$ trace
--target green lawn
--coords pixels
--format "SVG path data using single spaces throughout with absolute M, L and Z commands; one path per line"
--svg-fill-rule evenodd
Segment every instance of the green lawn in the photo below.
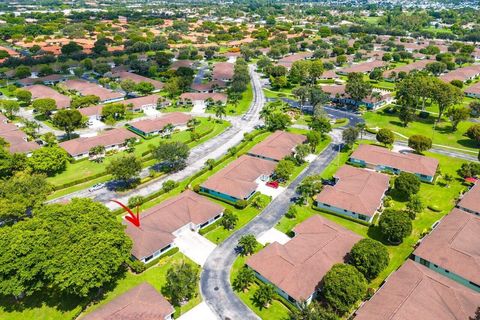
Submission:
M 124 154 L 126 152 L 121 152 L 112 156 L 106 157 L 103 163 L 98 163 L 87 160 L 84 160 L 73 163 L 69 163 L 65 171 L 53 177 L 49 177 L 47 180 L 54 185 L 60 185 L 90 176 L 104 172 L 111 160 Z M 181 131 L 179 132 L 173 133 L 169 139 L 158 136 L 151 139 L 141 139 L 141 141 L 135 148 L 134 154 L 138 157 L 141 157 L 142 153 L 148 151 L 150 145 L 157 145 L 162 141 L 177 141 L 186 142 L 190 140 L 190 131 Z M 231 125 L 226 120 L 221 123 L 210 121 L 206 118 L 198 118 L 200 122 L 195 131 L 201 134 L 210 130 L 214 125 L 214 130 L 210 133 L 201 139 L 197 141 L 189 143 L 189 147 L 193 147 L 219 134 Z
M 178 253 L 172 256 L 162 259 L 157 266 L 152 267 L 140 275 L 136 275 L 131 273 L 126 273 L 123 278 L 119 279 L 112 289 L 108 291 L 100 302 L 94 305 L 87 306 L 88 302 L 77 299 L 71 298 L 62 298 L 56 297 L 48 299 L 40 294 L 30 298 L 25 299 L 26 304 L 20 305 L 5 301 L 0 300 L 0 319 L 7 320 L 23 320 L 27 319 L 50 320 L 64 320 L 75 319 L 80 313 L 84 307 L 87 307 L 85 312 L 88 313 L 109 302 L 123 293 L 137 285 L 145 281 L 149 283 L 153 286 L 160 292 L 166 281 L 166 273 L 170 266 L 183 260 L 194 263 L 181 253 Z M 187 311 L 200 303 L 201 299 L 197 288 L 197 296 L 177 310 L 176 316 Z
M 170 105 L 170 106 L 160 109 L 161 112 L 189 112 L 192 110 L 193 106 L 193 105 L 186 106 L 182 105 L 176 106 L 178 105 Z
M 469 151 L 478 152 L 478 147 L 473 140 L 463 136 L 466 131 L 473 123 L 466 121 L 459 123 L 457 132 L 452 132 L 450 122 L 444 121 L 438 124 L 434 130 L 433 128 L 435 117 L 431 115 L 426 119 L 419 119 L 416 121 L 409 124 L 408 127 L 403 127 L 396 114 L 388 114 L 383 110 L 379 110 L 375 112 L 365 112 L 364 117 L 368 127 L 372 128 L 376 127 L 389 129 L 400 134 L 408 137 L 415 134 L 420 134 L 432 138 L 434 144 L 444 145 Z M 398 134 L 396 138 L 400 138 Z
M 443 183 L 440 177 L 435 185 L 422 183 L 419 195 L 422 199 L 425 205 L 435 205 L 442 211 L 438 212 L 432 211 L 426 207 L 417 217 L 413 222 L 413 233 L 405 239 L 402 244 L 395 246 L 390 245 L 382 238 L 376 225 L 368 227 L 341 217 L 324 212 L 320 212 L 309 207 L 297 207 L 297 217 L 293 219 L 283 217 L 276 227 L 280 231 L 287 233 L 295 226 L 313 215 L 318 214 L 343 226 L 364 237 L 368 237 L 382 242 L 387 246 L 390 256 L 390 264 L 379 276 L 370 283 L 370 287 L 377 288 L 388 275 L 399 267 L 412 252 L 414 246 L 420 238 L 422 233 L 427 232 L 431 226 L 449 212 L 455 206 L 455 200 L 459 194 L 465 187 L 456 172 L 464 161 L 436 154 L 426 152 L 425 155 L 439 159 L 441 171 L 444 174 L 448 173 L 458 178 L 447 187 Z M 406 200 L 396 196 L 394 191 L 390 194 L 393 198 L 393 209 L 404 209 Z M 326 178 L 331 177 L 335 171 L 340 167 L 332 161 L 332 162 L 321 175 Z M 349 152 L 344 152 L 341 153 L 338 163 L 341 166 L 348 158 Z

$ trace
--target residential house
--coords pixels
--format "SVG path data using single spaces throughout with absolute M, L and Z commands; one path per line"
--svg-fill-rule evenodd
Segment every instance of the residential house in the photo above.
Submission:
M 14 124 L 9 122 L 7 118 L 2 114 L 0 114 L 0 137 L 4 139 L 9 145 L 8 148 L 11 153 L 24 153 L 28 155 L 33 151 L 40 148 L 38 144 L 32 141 L 28 141 L 27 135 L 22 131 Z
M 179 112 L 172 112 L 174 113 L 169 113 L 157 118 L 151 119 L 147 119 L 134 122 L 129 124 L 128 126 L 131 131 L 143 137 L 149 137 L 155 135 L 164 134 L 164 129 L 168 124 L 173 125 L 175 129 L 181 130 L 185 130 L 187 128 L 187 124 L 193 117 L 187 114 Z
M 277 164 L 275 162 L 245 155 L 243 155 L 212 176 L 200 186 L 200 191 L 207 194 L 220 199 L 235 203 L 240 200 L 248 200 L 256 192 L 258 185 L 267 181 L 275 169 Z
M 393 98 L 391 93 L 383 91 L 376 89 L 374 89 L 371 95 L 366 97 L 361 101 L 357 101 L 351 98 L 346 92 L 346 85 L 323 85 L 321 87 L 324 92 L 328 94 L 331 100 L 336 103 L 357 106 L 364 106 L 370 110 L 374 110 L 388 103 L 392 102 Z
M 174 241 L 178 233 L 183 230 L 191 230 L 197 232 L 201 229 L 213 223 L 223 216 L 223 207 L 201 196 L 190 190 L 186 190 L 179 195 L 169 199 L 147 210 L 140 215 L 140 227 L 137 227 L 130 223 L 127 223 L 126 232 L 133 242 L 132 255 L 141 262 L 146 263 L 156 258 L 162 254 L 175 247 Z
M 248 153 L 248 155 L 259 158 L 272 161 L 278 162 L 287 156 L 294 155 L 294 150 L 297 145 L 301 144 L 306 142 L 307 138 L 303 135 L 291 133 L 283 131 L 276 131 L 267 138 L 253 147 Z
M 44 85 L 38 84 L 29 86 L 25 87 L 25 90 L 29 91 L 32 95 L 32 100 L 50 98 L 55 100 L 56 105 L 57 109 L 62 109 L 69 108 L 71 103 L 71 97 L 64 95 L 53 89 Z
M 381 320 L 390 319 L 407 320 L 411 319 L 434 320 L 469 319 L 474 319 L 476 310 L 480 304 L 480 294 L 468 289 L 449 279 L 411 260 L 407 260 L 400 268 L 388 277 L 380 289 L 354 313 L 354 320 Z
M 177 60 L 173 62 L 169 68 L 171 70 L 178 70 L 178 68 L 183 67 L 192 68 L 194 63 L 193 61 L 189 60 Z
M 430 234 L 423 238 L 420 244 L 413 253 L 412 256 L 415 261 L 462 285 L 475 291 L 480 293 L 480 253 L 479 249 L 480 237 L 480 217 L 476 215 L 454 208 L 448 215 L 443 218 Z
M 387 171 L 398 175 L 401 172 L 407 172 L 417 175 L 421 181 L 428 182 L 433 182 L 438 166 L 438 160 L 434 158 L 424 156 L 411 153 L 402 153 L 394 152 L 382 147 L 365 144 L 361 144 L 352 154 L 349 160 L 351 163 L 379 171 Z
M 294 62 L 302 60 L 309 59 L 313 57 L 313 52 L 298 52 L 300 53 L 295 53 L 284 57 L 280 59 L 277 63 L 277 65 L 283 66 L 288 69 L 290 69 Z
M 124 102 L 130 110 L 138 112 L 143 111 L 150 110 L 154 110 L 160 105 L 166 106 L 170 104 L 170 100 L 165 99 L 157 95 L 154 94 L 141 97 L 125 100 Z
M 246 263 L 248 267 L 252 269 L 260 280 L 273 285 L 278 293 L 290 302 L 298 304 L 303 301 L 310 303 L 321 290 L 321 281 L 334 264 L 344 262 L 353 245 L 359 241 L 361 237 L 347 229 L 319 215 L 314 215 L 298 225 L 293 229 L 294 237 L 283 245 L 273 242 L 260 251 L 249 258 Z
M 462 210 L 476 215 L 480 215 L 480 181 L 477 181 L 475 185 L 467 192 L 463 195 L 459 202 L 458 202 L 456 207 L 461 209 Z
M 399 73 L 403 72 L 407 74 L 415 70 L 419 71 L 425 69 L 428 64 L 436 61 L 434 60 L 426 59 L 424 60 L 420 60 L 410 63 L 406 65 L 400 66 L 392 69 L 386 70 L 383 73 L 383 78 L 390 81 L 394 80 Z
M 176 311 L 173 307 L 153 286 L 146 282 L 144 282 L 136 286 L 99 308 L 80 318 L 83 320 L 111 320 L 115 319 L 120 320 L 134 319 L 155 320 L 173 320 L 173 315 Z
M 321 209 L 368 222 L 372 222 L 375 215 L 382 207 L 382 201 L 386 191 L 389 189 L 389 176 L 384 174 L 368 170 L 353 167 L 348 165 L 344 165 L 335 173 L 335 186 L 326 185 L 320 193 L 315 197 L 315 206 Z
M 84 96 L 89 95 L 94 95 L 100 97 L 100 103 L 108 103 L 122 101 L 124 98 L 124 94 L 119 92 L 113 91 L 105 88 L 97 84 L 88 82 L 89 81 L 81 80 L 74 79 L 72 80 L 68 80 L 63 83 L 67 89 L 77 91 L 80 95 Z
M 154 87 L 155 88 L 153 92 L 157 92 L 161 90 L 163 88 L 164 84 L 160 81 L 148 78 L 134 73 L 126 71 L 121 71 L 112 74 L 112 77 L 117 78 L 120 80 L 127 80 L 125 79 L 131 80 L 135 83 L 137 84 L 143 82 L 151 83 Z
M 90 137 L 81 137 L 63 142 L 58 145 L 75 159 L 81 159 L 89 156 L 90 151 L 93 147 L 100 146 L 105 147 L 106 151 L 115 150 L 119 151 L 125 149 L 126 146 L 125 141 L 132 138 L 139 138 L 134 133 L 124 128 L 115 128 L 117 129 L 107 130 L 96 136 Z
M 204 93 L 213 93 L 216 89 L 225 88 L 227 84 L 223 81 L 215 80 L 217 81 L 211 81 L 207 83 L 194 83 L 191 85 L 191 89 L 197 92 Z
M 92 106 L 78 109 L 78 110 L 82 115 L 83 116 L 88 118 L 89 119 L 88 124 L 91 125 L 95 120 L 97 121 L 101 121 L 102 119 L 102 112 L 104 105 L 94 105 Z
M 470 86 L 464 90 L 465 95 L 472 98 L 480 98 L 480 82 L 478 82 Z
M 215 102 L 219 101 L 223 104 L 226 104 L 228 99 L 227 95 L 223 93 L 219 93 L 215 92 L 211 93 L 201 93 L 185 92 L 187 93 L 182 93 L 179 98 L 179 103 L 184 104 L 191 103 L 195 104 L 200 103 L 204 103 L 208 100 L 210 99 L 214 101 Z
M 213 65 L 212 79 L 215 81 L 229 81 L 233 79 L 234 71 L 234 65 L 233 63 L 225 62 L 220 62 Z
M 439 78 L 445 82 L 449 83 L 454 80 L 458 80 L 464 82 L 475 79 L 476 77 L 480 76 L 480 64 L 477 64 L 459 68 L 442 75 Z
M 36 84 L 53 85 L 65 80 L 67 76 L 60 74 L 52 74 L 43 77 L 39 77 L 35 78 L 30 77 L 18 80 L 17 83 L 22 86 L 28 86 Z
M 350 73 L 369 73 L 375 69 L 376 68 L 381 68 L 385 67 L 386 63 L 384 61 L 378 60 L 374 60 L 372 61 L 364 62 L 356 64 L 351 65 L 350 67 L 342 68 L 337 70 L 337 73 L 343 75 L 347 75 Z

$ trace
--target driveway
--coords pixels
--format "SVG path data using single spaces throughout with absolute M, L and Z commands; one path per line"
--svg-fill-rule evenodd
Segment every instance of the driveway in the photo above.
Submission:
M 206 105 L 204 101 L 194 101 L 192 110 L 190 111 L 193 113 L 204 113 L 206 108 Z
M 203 266 L 211 252 L 215 249 L 216 245 L 205 238 L 199 234 L 189 229 L 183 229 L 174 235 L 176 236 L 174 241 L 175 245 L 179 248 L 180 251 L 192 260 L 201 266 Z
M 283 245 L 284 244 L 288 242 L 288 241 L 292 239 L 282 232 L 274 228 L 271 228 L 257 237 L 257 241 L 263 245 L 265 245 L 269 243 L 277 242 Z
M 190 310 L 184 314 L 180 316 L 177 320 L 213 320 L 218 319 L 217 317 L 205 302 L 201 302 L 201 303 Z
M 272 198 L 272 200 L 274 199 L 285 190 L 285 187 L 278 186 L 280 187 L 276 188 L 275 188 L 267 186 L 265 182 L 257 180 L 258 186 L 256 191 L 257 191 Z

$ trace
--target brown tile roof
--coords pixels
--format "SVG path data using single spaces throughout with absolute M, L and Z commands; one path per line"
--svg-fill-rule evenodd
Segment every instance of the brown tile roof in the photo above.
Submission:
M 0 114 L 0 135 L 9 145 L 9 151 L 12 153 L 28 153 L 35 150 L 41 148 L 38 144 L 32 141 L 27 141 L 27 135 L 16 126 L 15 124 L 7 122 L 7 118 Z
M 140 228 L 136 227 L 132 223 L 127 223 L 126 232 L 133 242 L 132 254 L 139 259 L 149 256 L 172 243 L 175 238 L 172 233 L 190 223 L 197 225 L 204 223 L 222 213 L 225 208 L 189 190 L 187 190 L 179 195 L 169 199 L 147 210 L 140 215 Z
M 229 80 L 233 78 L 234 72 L 234 65 L 233 63 L 225 62 L 219 62 L 214 65 L 212 75 L 212 79 L 215 80 Z
M 372 60 L 374 61 L 365 62 L 352 65 L 352 66 L 341 69 L 338 70 L 338 72 L 344 73 L 346 74 L 355 72 L 359 73 L 363 73 L 370 72 L 374 69 L 378 67 L 383 67 L 385 66 L 385 62 L 377 60 Z
M 386 165 L 398 169 L 405 172 L 421 174 L 431 176 L 435 175 L 438 164 L 438 160 L 434 158 L 419 155 L 411 153 L 400 153 L 394 152 L 382 147 L 365 144 L 362 144 L 352 153 L 351 158 L 363 160 L 367 163 L 375 165 Z
M 306 299 L 316 290 L 321 280 L 334 264 L 344 262 L 346 256 L 350 251 L 353 245 L 360 240 L 360 236 L 318 215 L 314 215 L 294 228 L 295 237 L 283 245 L 274 242 L 255 254 L 247 260 L 247 265 L 259 273 L 276 286 L 298 301 Z
M 113 77 L 117 78 L 117 77 L 123 80 L 127 79 L 131 80 L 136 83 L 145 82 L 151 83 L 155 88 L 155 89 L 159 90 L 163 88 L 164 84 L 162 82 L 152 79 L 130 72 L 125 71 L 121 71 L 113 74 Z
M 459 207 L 467 209 L 480 214 L 480 181 L 477 181 L 475 185 L 465 194 L 459 202 L 458 205 Z
M 86 320 L 155 320 L 164 319 L 175 312 L 173 307 L 154 287 L 147 283 L 143 282 L 119 296 L 105 305 L 104 305 L 81 319 Z
M 82 80 L 78 80 L 74 79 L 75 80 L 68 80 L 64 82 L 65 86 L 71 90 L 77 91 L 82 95 L 94 95 L 99 97 L 100 101 L 104 101 L 123 98 L 124 95 L 122 93 L 109 90 L 99 85 Z
M 464 92 L 467 94 L 471 94 L 480 95 L 480 82 L 478 82 L 474 84 L 465 89 Z
M 24 86 L 31 85 L 37 83 L 54 82 L 58 82 L 62 80 L 66 77 L 65 75 L 57 74 L 52 74 L 47 76 L 35 78 L 31 78 L 31 77 L 18 80 L 18 82 Z
M 214 102 L 218 101 L 227 102 L 228 98 L 226 94 L 216 92 L 210 93 L 200 93 L 186 92 L 188 93 L 183 93 L 180 95 L 180 99 L 182 100 L 201 101 L 205 101 L 209 99 L 209 98 L 213 99 Z
M 476 76 L 480 75 L 480 65 L 476 64 L 478 65 L 473 65 L 460 68 L 456 69 L 438 77 L 442 80 L 446 82 L 450 82 L 454 80 L 459 80 L 464 82 L 465 81 Z
M 189 60 L 177 60 L 172 63 L 169 69 L 174 70 L 176 70 L 181 67 L 186 67 L 191 68 L 193 64 L 193 61 Z
M 289 155 L 293 154 L 293 151 L 296 146 L 303 143 L 307 140 L 305 136 L 299 134 L 295 134 L 283 131 L 276 131 L 267 138 L 253 147 L 248 153 L 254 155 L 270 158 L 278 161 Z
M 300 53 L 295 53 L 284 57 L 279 60 L 277 64 L 286 67 L 287 69 L 291 68 L 292 64 L 296 61 L 307 59 L 313 57 L 313 52 L 298 52 Z
M 174 113 L 169 113 L 162 116 L 158 118 L 141 120 L 136 122 L 130 123 L 131 126 L 140 130 L 146 133 L 156 132 L 162 130 L 167 124 L 171 124 L 175 126 L 185 125 L 188 121 L 192 119 L 192 116 L 179 112 L 172 112 Z
M 432 320 L 471 319 L 480 303 L 480 294 L 461 285 L 452 280 L 437 273 L 411 260 L 407 260 L 398 270 L 391 275 L 377 293 L 356 312 L 355 320 L 383 320 L 387 319 L 398 320 L 408 320 L 413 319 Z
M 202 184 L 203 187 L 223 193 L 234 197 L 238 199 L 244 199 L 250 195 L 257 187 L 256 179 L 263 175 L 271 175 L 275 169 L 276 163 L 271 161 L 265 160 L 259 158 L 243 155 L 215 174 Z
M 394 72 L 398 74 L 400 72 L 404 72 L 408 73 L 414 70 L 421 70 L 425 69 L 427 64 L 434 62 L 436 61 L 434 60 L 424 59 L 426 60 L 419 60 L 412 63 L 394 68 L 383 72 L 383 77 L 386 78 L 390 78 L 391 73 Z
M 480 284 L 480 216 L 465 212 L 459 209 L 453 209 L 438 225 L 431 233 L 424 238 L 413 254 L 429 261 L 476 284 Z
M 82 137 L 66 141 L 59 144 L 60 147 L 67 151 L 70 155 L 75 156 L 83 154 L 89 152 L 90 149 L 96 146 L 108 146 L 119 145 L 124 143 L 126 139 L 133 138 L 137 138 L 137 135 L 124 128 L 115 128 L 117 129 L 108 130 L 96 136 L 90 137 Z
M 24 88 L 32 93 L 32 100 L 39 99 L 50 98 L 55 100 L 58 109 L 64 109 L 69 107 L 71 102 L 71 98 L 58 92 L 50 87 L 43 85 L 32 85 Z
M 222 81 L 216 80 L 215 81 L 211 81 L 207 83 L 193 84 L 191 85 L 191 89 L 197 91 L 206 91 L 213 90 L 215 87 L 222 88 L 226 87 L 226 83 Z
M 99 116 L 103 113 L 102 112 L 104 105 L 94 105 L 92 106 L 78 109 L 79 112 L 84 116 L 89 117 L 95 115 Z
M 335 186 L 325 186 L 321 193 L 316 198 L 317 201 L 323 203 L 339 208 L 345 209 L 357 213 L 369 216 L 373 216 L 381 204 L 384 193 L 389 187 L 389 176 L 384 174 L 379 173 L 346 165 L 343 165 L 337 172 L 335 176 L 338 180 Z

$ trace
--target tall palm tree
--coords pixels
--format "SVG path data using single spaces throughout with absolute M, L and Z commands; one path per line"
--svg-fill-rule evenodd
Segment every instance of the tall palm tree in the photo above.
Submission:
M 226 106 L 220 101 L 216 101 L 214 107 L 215 116 L 220 119 L 222 119 L 225 115 L 226 117 Z
M 366 126 L 365 122 L 359 122 L 361 123 L 357 123 L 355 127 L 359 130 L 360 135 L 360 139 L 363 139 L 363 135 L 365 130 L 366 130 Z

